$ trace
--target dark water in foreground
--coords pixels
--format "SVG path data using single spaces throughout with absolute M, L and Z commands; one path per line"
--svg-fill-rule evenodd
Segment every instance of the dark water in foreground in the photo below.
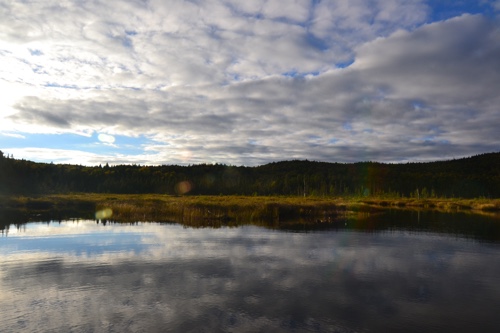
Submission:
M 4 229 L 0 238 L 0 332 L 342 332 L 500 332 L 500 244 L 492 234 L 498 231 L 498 220 L 485 221 L 483 216 L 475 226 L 474 217 L 440 214 L 426 215 L 404 212 L 370 218 L 366 226 L 336 226 L 330 230 L 276 230 L 253 226 L 214 229 L 204 228 L 194 229 L 175 224 L 144 223 L 130 224 L 103 224 L 88 220 L 25 224 Z M 450 218 L 458 229 L 449 226 Z M 462 219 L 471 219 L 464 227 Z

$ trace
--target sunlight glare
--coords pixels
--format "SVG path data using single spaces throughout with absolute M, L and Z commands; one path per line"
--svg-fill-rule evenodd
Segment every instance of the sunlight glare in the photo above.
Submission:
M 102 133 L 98 135 L 98 140 L 105 144 L 113 144 L 115 142 L 115 138 L 114 136 Z

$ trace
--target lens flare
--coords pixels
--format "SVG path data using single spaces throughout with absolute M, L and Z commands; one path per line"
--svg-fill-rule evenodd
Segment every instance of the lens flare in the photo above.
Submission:
M 113 144 L 115 141 L 115 137 L 111 135 L 101 133 L 101 134 L 98 135 L 98 140 L 105 144 Z
M 177 184 L 175 189 L 178 195 L 179 194 L 185 194 L 191 191 L 193 187 L 192 183 L 189 181 L 182 181 Z
M 108 208 L 100 210 L 95 213 L 95 216 L 97 220 L 108 219 L 111 217 L 112 217 L 113 212 L 112 209 Z

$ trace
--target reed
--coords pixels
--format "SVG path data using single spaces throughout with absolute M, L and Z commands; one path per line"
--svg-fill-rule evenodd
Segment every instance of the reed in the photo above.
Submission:
M 125 194 L 100 194 L 75 193 L 60 195 L 52 195 L 37 197 L 0 197 L 0 209 L 17 209 L 29 211 L 68 211 L 95 212 L 95 218 L 126 222 L 139 221 L 169 221 L 187 224 L 206 223 L 231 225 L 244 222 L 287 223 L 291 221 L 301 221 L 305 223 L 319 223 L 337 221 L 350 217 L 376 213 L 386 209 L 407 209 L 453 211 L 464 211 L 474 213 L 500 214 L 500 199 L 453 199 L 433 198 L 419 199 L 413 198 L 341 197 L 307 197 L 265 196 L 179 196 L 148 194 L 133 195 Z

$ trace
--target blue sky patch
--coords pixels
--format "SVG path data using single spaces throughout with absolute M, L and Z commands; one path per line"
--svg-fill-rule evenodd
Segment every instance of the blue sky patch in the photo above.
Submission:
M 10 148 L 12 149 L 16 148 L 33 147 L 31 148 L 41 147 L 49 149 L 78 150 L 82 150 L 98 154 L 117 154 L 138 155 L 143 153 L 143 146 L 153 141 L 143 136 L 136 137 L 120 136 L 112 136 L 116 139 L 113 144 L 106 144 L 98 140 L 98 133 L 95 133 L 90 137 L 74 134 L 39 134 L 17 133 L 13 135 L 22 135 L 24 138 L 5 135 L 0 135 L 0 149 L 6 151 Z
M 284 76 L 294 78 L 303 78 L 307 76 L 317 76 L 321 73 L 319 71 L 305 72 L 299 72 L 295 70 L 291 70 L 282 74 Z
M 46 87 L 57 88 L 72 89 L 76 89 L 80 88 L 76 85 L 63 85 L 56 83 L 49 83 L 45 84 Z
M 336 63 L 335 66 L 338 68 L 346 68 L 352 65 L 355 61 L 354 59 L 351 59 L 341 62 Z
M 341 140 L 334 138 L 332 138 L 328 140 L 328 143 L 331 144 L 335 144 Z
M 44 54 L 41 50 L 35 49 L 28 49 L 31 55 L 34 56 L 40 56 Z
M 353 130 L 352 124 L 348 122 L 345 122 L 342 126 L 342 128 L 346 130 L 351 131 Z
M 316 37 L 312 34 L 308 33 L 306 36 L 306 40 L 309 45 L 310 46 L 321 51 L 327 51 L 329 48 L 328 43 L 321 39 Z
M 429 0 L 428 4 L 431 9 L 430 18 L 430 22 L 433 22 L 445 20 L 465 14 L 481 14 L 485 16 L 490 17 L 494 16 L 494 10 L 490 4 L 482 1 L 472 0 L 465 0 L 461 1 L 453 0 L 441 0 L 437 1 Z

